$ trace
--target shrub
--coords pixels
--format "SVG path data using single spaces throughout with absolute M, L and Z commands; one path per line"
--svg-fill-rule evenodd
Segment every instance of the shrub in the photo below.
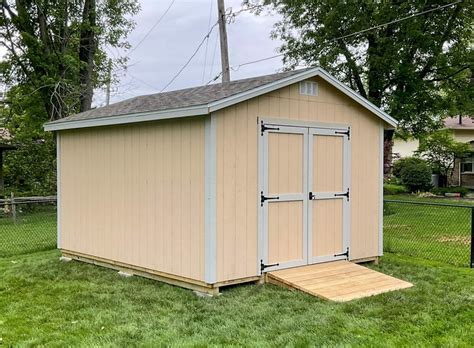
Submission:
M 404 185 L 412 192 L 430 189 L 431 185 L 431 170 L 427 162 L 422 159 L 414 157 L 407 157 L 401 159 L 394 163 L 393 174 L 398 177 L 403 185 Z
M 406 193 L 408 192 L 407 188 L 405 186 L 396 184 L 384 184 L 383 189 L 384 195 L 396 195 Z
M 384 183 L 386 184 L 390 184 L 401 185 L 400 179 L 394 176 L 387 178 L 384 179 Z
M 443 195 L 446 193 L 461 193 L 459 194 L 463 197 L 468 193 L 470 192 L 469 189 L 462 187 L 446 187 L 442 188 L 439 187 L 435 188 L 434 188 L 430 191 L 434 194 L 439 195 Z

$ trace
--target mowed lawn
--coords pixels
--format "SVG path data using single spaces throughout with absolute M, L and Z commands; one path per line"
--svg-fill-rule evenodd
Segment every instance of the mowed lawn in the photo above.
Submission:
M 392 202 L 386 201 L 384 205 L 384 251 L 400 253 L 449 263 L 460 266 L 468 267 L 470 260 L 471 220 L 473 202 L 463 200 L 418 198 L 406 195 L 404 196 L 386 196 L 385 199 L 454 205 L 461 205 L 461 207 L 428 205 Z
M 0 259 L 0 335 L 4 346 L 147 346 L 166 345 L 187 346 L 226 345 L 261 346 L 437 346 L 472 347 L 474 340 L 473 320 L 474 316 L 474 272 L 467 268 L 459 268 L 412 258 L 387 254 L 379 265 L 370 267 L 415 283 L 413 288 L 344 303 L 330 303 L 296 291 L 291 291 L 271 285 L 242 285 L 225 289 L 221 296 L 213 298 L 196 297 L 191 291 L 138 277 L 124 278 L 112 270 L 73 261 L 68 263 L 58 262 L 59 252 L 54 250 Z

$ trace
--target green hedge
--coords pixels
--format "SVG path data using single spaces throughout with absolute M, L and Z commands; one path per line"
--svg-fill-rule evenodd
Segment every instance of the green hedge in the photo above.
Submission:
M 439 195 L 443 195 L 446 193 L 460 193 L 463 198 L 468 192 L 469 194 L 470 190 L 464 187 L 444 187 L 442 188 L 434 188 L 430 191 L 434 194 Z
M 397 195 L 399 194 L 408 193 L 408 189 L 404 186 L 403 185 L 391 184 L 384 184 L 383 189 L 384 195 Z
M 421 158 L 413 157 L 405 157 L 407 158 L 402 158 L 395 162 L 393 168 L 393 175 L 400 179 L 400 182 L 411 192 L 423 191 L 427 190 L 431 188 L 431 170 L 427 162 Z

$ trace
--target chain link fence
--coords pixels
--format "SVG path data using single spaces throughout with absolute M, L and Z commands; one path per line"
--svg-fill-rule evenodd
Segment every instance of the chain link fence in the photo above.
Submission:
M 24 198 L 18 198 L 4 199 L 0 200 L 0 257 L 5 257 L 28 253 L 36 251 L 51 249 L 56 248 L 56 235 L 57 231 L 56 212 L 56 197 L 26 197 Z
M 449 263 L 458 266 L 472 266 L 472 249 L 474 206 L 436 203 L 431 203 L 408 201 L 384 200 L 384 251 L 403 254 L 433 260 Z
M 384 251 L 402 254 L 444 262 L 459 266 L 472 266 L 474 259 L 472 243 L 474 227 L 474 206 L 410 201 L 384 200 Z M 6 257 L 38 251 L 56 248 L 57 220 L 56 197 L 31 197 L 29 198 L 13 198 L 0 200 L 0 257 Z

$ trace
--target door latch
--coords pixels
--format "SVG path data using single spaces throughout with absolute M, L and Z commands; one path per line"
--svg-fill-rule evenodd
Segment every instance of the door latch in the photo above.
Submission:
M 264 196 L 263 191 L 261 191 L 261 207 L 263 207 L 264 202 L 268 200 L 279 200 L 279 196 L 270 197 Z
M 317 198 L 316 197 L 313 193 L 314 192 L 309 192 L 309 200 L 313 200 Z

